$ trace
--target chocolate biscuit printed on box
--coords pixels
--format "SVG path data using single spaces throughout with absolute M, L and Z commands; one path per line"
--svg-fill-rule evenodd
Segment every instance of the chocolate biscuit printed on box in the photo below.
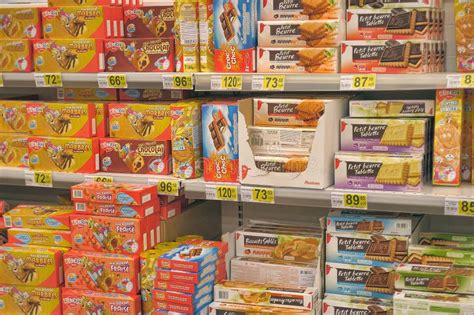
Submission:
M 156 185 L 121 184 L 117 183 L 86 182 L 71 187 L 71 200 L 75 202 L 80 201 L 88 201 L 100 203 L 110 204 L 110 203 L 122 205 L 142 205 L 152 200 L 157 200 L 157 189 Z
M 216 72 L 255 72 L 255 54 L 257 42 L 257 1 L 247 0 L 239 0 L 231 2 L 224 0 L 214 0 L 213 4 L 214 14 L 214 63 Z
M 350 0 L 348 3 L 349 8 L 357 8 L 378 9 L 385 8 L 439 8 L 443 5 L 441 0 Z
M 427 116 L 432 117 L 434 116 L 435 104 L 435 100 L 350 100 L 350 117 L 423 117 Z
M 395 292 L 395 288 L 394 284 L 396 276 L 393 268 L 388 268 L 347 264 L 341 263 L 331 263 L 327 262 L 325 269 L 325 287 L 326 293 L 347 295 L 354 296 L 359 296 L 371 298 L 392 299 Z
M 443 315 L 449 315 L 454 313 L 466 315 L 474 312 L 474 298 L 471 296 L 446 293 L 437 293 L 414 291 L 403 291 L 401 292 L 396 292 L 394 297 L 393 304 L 395 314 L 402 313 L 408 315 L 416 315 L 422 313 L 430 314 L 434 310 L 436 310 L 436 314 Z
M 350 233 L 376 234 L 391 235 L 410 236 L 412 235 L 412 231 L 417 224 L 421 217 L 422 216 L 417 216 L 400 213 L 372 212 L 364 212 L 349 210 L 331 210 L 327 216 L 326 225 L 327 232 Z
M 28 8 L 24 7 L 22 8 L 0 8 L 0 39 L 26 39 L 41 38 L 41 25 L 39 9 L 35 8 Z
M 443 247 L 465 249 L 474 249 L 474 235 L 472 234 L 446 233 L 440 232 L 419 232 L 419 245 L 429 245 L 439 247 Z
M 3 310 L 8 310 L 8 313 L 13 314 L 36 314 L 40 311 L 50 315 L 62 315 L 61 304 L 60 288 L 51 288 L 37 287 L 18 285 L 8 285 L 0 284 L 0 303 L 2 306 Z
M 458 267 L 467 267 L 474 268 L 474 253 L 468 249 L 461 249 L 446 247 L 416 245 L 410 244 L 408 251 L 408 255 L 404 262 L 414 264 L 435 266 Z
M 24 40 L 4 39 L 0 39 L 0 72 L 31 72 L 33 69 L 33 62 L 31 44 L 29 40 Z
M 211 247 L 201 247 L 197 245 L 186 245 L 184 244 L 162 255 L 158 260 L 158 266 L 159 268 L 191 272 L 198 272 L 208 265 L 216 262 L 218 257 L 218 249 Z
M 353 314 L 389 315 L 393 314 L 393 303 L 389 300 L 368 298 L 351 296 L 347 296 L 331 294 L 326 294 L 323 301 L 322 306 L 323 315 Z
M 405 236 L 353 233 L 333 233 L 327 232 L 326 237 L 326 262 L 347 263 L 371 266 L 392 267 L 397 265 L 405 260 L 408 254 L 408 249 L 409 237 Z
M 418 265 L 410 265 L 408 264 L 397 267 L 396 272 L 395 288 L 398 290 L 408 290 L 427 291 L 441 293 L 449 293 L 472 294 L 474 293 L 474 269 L 468 268 L 432 266 Z
M 423 168 L 423 155 L 399 155 L 379 153 L 338 152 L 335 156 L 335 187 L 345 189 L 361 189 L 399 191 L 422 191 L 424 177 Z
M 336 1 L 326 0 L 268 0 L 264 1 L 259 1 L 259 20 L 271 21 L 272 20 L 294 20 L 298 21 L 303 20 L 338 19 L 343 17 L 345 9 L 344 1 L 334 0 Z
M 19 228 L 9 228 L 8 231 L 8 239 L 10 243 L 13 243 L 29 245 L 50 246 L 72 248 L 72 243 L 71 232 L 67 230 L 51 230 L 41 229 Z
M 85 88 L 57 88 L 57 100 L 76 101 L 117 101 L 117 92 L 115 89 Z
M 28 137 L 26 134 L 6 133 L 0 133 L 0 166 L 19 167 L 28 167 L 28 143 L 27 145 Z
M 21 228 L 43 229 L 50 230 L 70 230 L 70 222 L 69 218 L 74 210 L 71 206 L 53 205 L 18 205 L 13 209 L 6 213 L 3 217 L 6 227 Z

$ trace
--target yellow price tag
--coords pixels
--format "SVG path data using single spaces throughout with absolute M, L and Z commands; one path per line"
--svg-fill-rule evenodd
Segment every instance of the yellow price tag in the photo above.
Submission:
M 94 176 L 93 179 L 94 182 L 105 183 L 113 183 L 113 177 L 109 176 Z
M 343 200 L 344 208 L 366 209 L 368 208 L 367 195 L 368 194 L 354 193 L 344 193 Z
M 216 198 L 217 200 L 230 201 L 238 201 L 238 190 L 236 186 L 218 186 L 216 187 L 215 188 L 216 194 Z
M 253 202 L 270 203 L 274 204 L 274 189 L 272 188 L 253 188 L 251 197 Z
M 263 90 L 272 91 L 283 91 L 285 86 L 285 76 L 283 75 L 277 75 L 273 76 L 263 76 Z
M 474 88 L 474 74 L 462 74 L 461 79 L 461 87 L 466 88 Z
M 175 89 L 193 89 L 193 83 L 192 76 L 190 75 L 174 75 L 172 79 L 172 88 Z
M 127 88 L 128 85 L 127 84 L 126 75 L 124 74 L 108 74 L 106 77 L 107 88 Z
M 180 185 L 178 180 L 160 180 L 158 184 L 158 194 L 165 195 L 171 195 L 178 196 L 179 194 L 179 189 Z
M 362 90 L 375 89 L 376 85 L 376 75 L 374 74 L 366 74 L 362 75 L 353 75 L 352 80 L 351 88 L 354 90 Z
M 52 187 L 53 185 L 53 179 L 52 172 L 48 171 L 34 171 L 33 176 L 33 183 L 35 186 Z
M 242 90 L 242 85 L 243 79 L 241 75 L 223 75 L 221 79 L 221 89 L 226 90 Z
M 39 76 L 40 77 L 35 77 L 37 87 L 61 87 L 63 86 L 62 77 L 61 73 L 44 73 Z
M 467 216 L 474 216 L 474 201 L 462 200 L 461 199 L 458 203 L 458 215 Z

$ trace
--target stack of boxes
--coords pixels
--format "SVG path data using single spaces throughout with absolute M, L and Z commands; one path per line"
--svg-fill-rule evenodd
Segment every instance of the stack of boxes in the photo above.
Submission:
M 298 73 L 335 73 L 339 71 L 339 45 L 345 39 L 344 10 L 343 1 L 334 1 L 324 0 L 319 3 L 312 3 L 308 1 L 301 1 L 291 4 L 278 3 L 274 1 L 260 1 L 260 14 L 258 26 L 257 72 Z
M 0 167 L 28 167 L 28 135 L 27 137 L 28 128 L 26 118 L 26 101 L 2 100 L 0 102 Z

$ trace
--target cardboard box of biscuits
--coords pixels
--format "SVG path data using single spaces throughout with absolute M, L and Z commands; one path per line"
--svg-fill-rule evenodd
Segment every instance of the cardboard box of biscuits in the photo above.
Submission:
M 78 201 L 74 202 L 75 213 L 89 214 L 93 215 L 108 216 L 118 217 L 133 218 L 143 218 L 150 215 L 155 213 L 160 212 L 160 205 L 158 200 L 153 200 L 141 205 L 124 205 L 112 204 L 100 203 L 88 201 Z
M 125 184 L 111 183 L 87 182 L 70 187 L 71 188 L 71 199 L 74 203 L 78 201 L 85 202 L 94 202 L 107 204 L 128 205 L 142 205 L 157 199 L 157 185 L 151 185 Z
M 60 288 L 55 288 L 35 287 L 23 285 L 8 285 L 2 284 L 0 287 L 0 303 L 4 309 L 8 309 L 13 314 L 21 314 L 29 310 L 34 311 L 40 309 L 47 314 L 54 315 L 62 315 Z
M 0 39 L 26 39 L 41 38 L 41 22 L 39 9 L 23 7 L 24 8 L 0 8 Z
M 410 244 L 406 261 L 405 263 L 435 266 L 460 267 L 467 267 L 474 268 L 474 253 L 468 249 L 464 249 L 445 247 L 418 245 Z
M 124 18 L 125 38 L 161 38 L 174 36 L 175 18 L 175 12 L 172 5 L 163 5 L 159 6 L 133 6 L 125 7 L 123 11 Z
M 119 100 L 122 101 L 167 101 L 180 100 L 184 99 L 189 98 L 193 95 L 193 91 L 183 90 L 172 90 L 150 89 L 119 89 Z
M 37 205 L 19 205 L 7 213 L 3 217 L 6 227 L 39 229 L 52 230 L 69 230 L 70 226 L 69 217 L 74 211 L 71 206 L 59 206 Z
M 435 100 L 350 100 L 350 117 L 433 117 L 435 109 Z
M 19 228 L 9 228 L 8 231 L 8 236 L 9 242 L 17 244 L 48 246 L 71 248 L 72 246 L 71 232 L 68 230 L 53 230 L 41 229 Z
M 118 100 L 117 95 L 117 90 L 113 89 L 87 88 L 57 88 L 57 100 L 76 101 L 114 101 Z
M 338 0 L 333 1 L 329 0 L 269 0 L 267 1 L 259 1 L 259 20 L 271 21 L 274 20 L 296 20 L 294 21 L 307 20 L 334 19 L 343 19 L 345 8 L 345 2 Z
M 330 294 L 326 294 L 323 301 L 322 306 L 322 315 L 339 315 L 341 312 L 349 314 L 393 314 L 393 305 L 390 300 L 376 299 L 372 299 L 364 297 L 348 296 Z
M 19 167 L 28 167 L 28 143 L 27 145 L 28 137 L 26 134 L 6 133 L 0 133 L 0 166 Z
M 454 1 L 455 21 L 455 32 L 456 54 L 456 70 L 459 72 L 474 72 L 474 65 L 472 61 L 472 56 L 474 53 L 474 38 L 472 35 L 472 20 L 474 17 L 474 13 L 472 9 L 472 1 L 465 1 L 458 0 Z
M 29 40 L 25 39 L 0 39 L 0 72 L 31 72 L 33 69 L 33 62 L 31 44 Z
M 447 293 L 419 292 L 421 291 L 404 291 L 400 292 L 396 292 L 394 296 L 393 305 L 395 313 L 403 312 L 403 314 L 410 315 L 416 315 L 422 313 L 430 314 L 435 310 L 436 314 L 443 315 L 449 315 L 454 313 L 467 315 L 468 314 L 474 312 L 474 299 L 472 296 Z
M 440 246 L 453 248 L 466 249 L 474 249 L 474 236 L 471 234 L 449 233 L 437 232 L 429 232 L 423 231 L 419 233 L 419 244 L 423 245 Z
M 28 133 L 28 128 L 26 116 L 26 101 L 8 100 L 0 100 L 0 132 L 5 133 Z

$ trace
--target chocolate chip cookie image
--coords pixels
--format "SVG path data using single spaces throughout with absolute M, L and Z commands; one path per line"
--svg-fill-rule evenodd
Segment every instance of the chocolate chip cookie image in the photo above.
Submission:
M 162 37 L 167 31 L 167 25 L 165 21 L 163 21 L 160 17 L 154 16 L 148 24 L 147 27 L 157 38 Z
M 132 53 L 130 60 L 131 64 L 134 66 L 137 71 L 142 72 L 147 68 L 150 63 L 150 59 L 148 54 L 147 54 L 143 51 L 139 49 Z

